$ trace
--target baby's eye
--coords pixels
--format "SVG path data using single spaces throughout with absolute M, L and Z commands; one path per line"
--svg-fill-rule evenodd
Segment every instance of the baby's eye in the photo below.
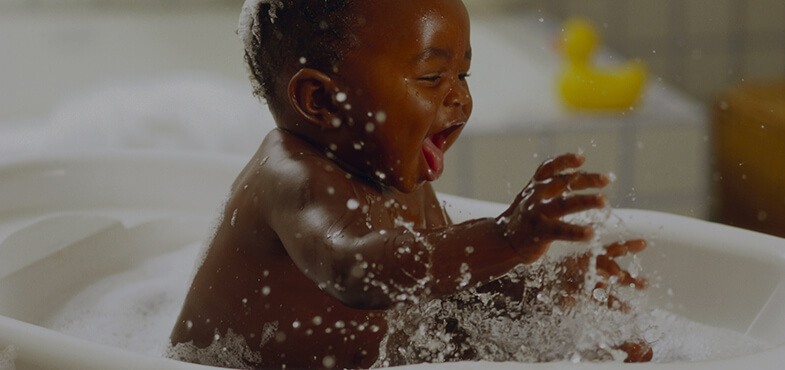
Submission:
M 441 75 L 427 75 L 419 78 L 417 79 L 420 81 L 430 84 L 435 85 L 439 83 L 441 81 L 442 77 Z
M 467 72 L 465 73 L 459 74 L 459 79 L 462 80 L 466 80 L 469 76 L 470 78 L 471 74 Z

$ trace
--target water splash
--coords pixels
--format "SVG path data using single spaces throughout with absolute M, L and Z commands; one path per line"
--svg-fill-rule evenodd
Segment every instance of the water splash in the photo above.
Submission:
M 207 347 L 203 348 L 199 348 L 191 342 L 185 343 L 179 343 L 174 346 L 169 346 L 166 351 L 165 356 L 177 360 L 211 366 L 241 369 L 249 369 L 254 368 L 248 364 L 261 362 L 262 359 L 259 351 L 253 351 L 247 344 L 244 337 L 234 333 L 230 328 L 225 336 L 221 336 L 216 329 L 215 340 Z M 263 330 L 262 337 L 265 338 L 265 331 L 267 325 Z M 268 341 L 271 337 L 267 335 L 266 337 Z
M 590 218 L 573 219 L 569 222 L 595 225 L 595 238 L 583 248 L 570 247 L 554 251 L 532 265 L 519 265 L 502 278 L 481 287 L 469 287 L 455 295 L 440 299 L 423 299 L 414 304 L 400 305 L 388 313 L 389 330 L 381 345 L 380 357 L 375 366 L 382 366 L 459 361 L 571 362 L 596 361 L 623 361 L 628 354 L 619 349 L 622 345 L 645 343 L 652 347 L 655 362 L 683 361 L 726 358 L 764 350 L 768 345 L 740 333 L 700 324 L 648 305 L 648 293 L 619 283 L 616 279 L 606 280 L 598 274 L 594 258 L 604 252 L 603 238 L 639 239 L 639 235 L 625 235 L 623 222 L 608 211 L 595 212 Z M 564 282 L 569 260 L 579 257 L 576 252 L 591 256 L 581 287 L 571 287 Z M 639 257 L 633 256 L 626 259 L 624 268 L 634 276 L 644 272 L 650 280 L 657 280 L 656 273 L 641 270 Z M 462 273 L 468 274 L 472 271 L 462 269 Z M 597 288 L 598 281 L 606 284 Z
M 627 354 L 615 348 L 627 342 L 640 342 L 651 320 L 641 320 L 645 312 L 634 310 L 624 312 L 609 307 L 580 292 L 575 294 L 567 293 L 560 282 L 561 275 L 554 267 L 554 261 L 545 260 L 533 265 L 517 267 L 501 279 L 480 288 L 471 288 L 447 298 L 430 300 L 392 310 L 387 318 L 390 331 L 385 339 L 378 365 L 393 365 L 470 360 L 532 362 L 587 360 L 622 360 Z

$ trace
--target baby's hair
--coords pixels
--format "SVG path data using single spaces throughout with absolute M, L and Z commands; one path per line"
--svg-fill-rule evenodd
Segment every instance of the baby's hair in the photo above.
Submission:
M 280 102 L 275 101 L 276 77 L 292 66 L 313 68 L 329 73 L 352 44 L 351 29 L 354 19 L 352 12 L 355 0 L 245 0 L 239 22 L 237 33 L 244 43 L 246 63 L 248 67 L 254 95 L 266 100 L 273 109 L 278 109 Z

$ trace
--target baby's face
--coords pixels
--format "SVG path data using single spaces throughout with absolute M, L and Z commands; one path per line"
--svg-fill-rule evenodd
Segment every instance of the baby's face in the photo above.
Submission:
M 444 168 L 444 151 L 454 142 L 472 112 L 472 100 L 466 79 L 471 63 L 470 27 L 468 14 L 461 0 L 383 0 L 371 2 L 359 1 L 358 9 L 365 21 L 358 34 L 359 46 L 347 55 L 338 66 L 338 74 L 342 83 L 338 101 L 349 116 L 343 124 L 353 137 L 354 149 L 342 159 L 385 184 L 404 192 L 412 191 L 424 183 L 438 178 Z

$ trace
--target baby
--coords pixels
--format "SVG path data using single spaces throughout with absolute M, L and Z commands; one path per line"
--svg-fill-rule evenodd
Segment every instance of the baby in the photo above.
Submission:
M 175 356 L 184 360 L 224 366 L 308 368 L 312 367 L 367 368 L 377 360 L 381 341 L 388 330 L 384 314 L 387 309 L 423 299 L 448 296 L 460 290 L 493 281 L 518 265 L 538 261 L 554 240 L 585 241 L 593 236 L 592 228 L 563 222 L 562 216 L 605 206 L 605 197 L 594 194 L 573 194 L 573 191 L 601 188 L 609 183 L 607 176 L 574 171 L 585 161 L 580 155 L 564 155 L 544 163 L 507 210 L 500 216 L 453 224 L 437 199 L 431 184 L 444 170 L 444 153 L 459 136 L 473 109 L 467 81 L 472 56 L 468 14 L 461 0 L 249 0 L 244 6 L 239 29 L 256 94 L 265 99 L 279 127 L 268 134 L 259 149 L 234 182 L 221 221 L 197 271 L 170 340 L 173 346 L 184 350 Z M 597 266 L 628 284 L 642 283 L 616 266 L 613 258 L 644 248 L 640 241 L 614 245 L 612 254 Z

